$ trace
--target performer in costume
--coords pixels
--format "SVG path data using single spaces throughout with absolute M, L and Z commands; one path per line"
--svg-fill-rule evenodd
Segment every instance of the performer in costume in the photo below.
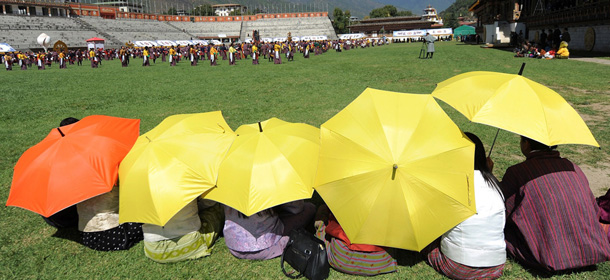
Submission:
M 59 56 L 59 61 L 60 65 L 59 68 L 62 69 L 67 69 L 66 60 L 66 56 L 64 52 L 62 51 L 61 51 L 58 56 Z
M 176 64 L 176 59 L 175 57 L 176 53 L 176 49 L 175 51 L 174 47 L 171 47 L 169 51 L 169 58 L 170 66 L 175 66 Z
M 119 56 L 121 61 L 122 67 L 126 67 L 128 66 L 127 61 L 127 53 L 125 49 L 125 47 L 122 47 L 119 52 Z
M 144 47 L 146 48 L 144 49 L 142 55 L 143 53 L 143 66 L 150 66 L 149 60 L 150 56 L 149 53 L 149 49 L 148 47 Z
M 213 43 L 210 48 L 210 65 L 212 66 L 216 66 L 217 64 L 218 50 L 214 47 Z
M 259 64 L 258 57 L 258 48 L 256 44 L 253 44 L 252 47 L 252 63 L 253 65 L 257 65 Z
M 273 48 L 274 50 L 274 64 L 281 64 L 281 57 L 280 53 L 282 48 L 281 47 L 278 43 L 276 43 Z
M 89 52 L 89 58 L 91 61 L 91 68 L 98 68 L 98 62 L 95 51 L 92 48 Z
M 305 45 L 304 58 L 309 58 L 310 47 L 308 43 Z
M 189 45 L 189 57 L 191 64 L 191 66 L 196 66 L 197 64 L 196 57 L 196 49 L 192 46 Z
M 43 52 L 39 52 L 36 56 L 36 61 L 38 70 L 45 70 L 45 54 Z
M 7 53 L 4 57 L 4 63 L 7 71 L 12 71 L 12 67 L 13 57 Z
M 229 65 L 235 65 L 236 54 L 236 50 L 233 45 L 234 44 L 231 44 L 228 51 L 229 53 Z

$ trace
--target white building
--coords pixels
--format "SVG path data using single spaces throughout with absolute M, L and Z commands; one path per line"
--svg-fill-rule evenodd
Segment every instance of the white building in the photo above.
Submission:
M 246 14 L 248 8 L 239 4 L 218 4 L 216 5 L 212 5 L 212 7 L 214 11 L 217 16 L 229 16 L 229 14 L 235 11 L 239 11 L 241 15 Z
M 427 5 L 429 6 L 425 9 L 424 8 L 424 13 L 422 16 L 422 20 L 435 22 L 435 24 L 439 24 L 441 25 L 443 24 L 442 20 L 438 15 L 435 8 L 434 9 L 431 5 Z

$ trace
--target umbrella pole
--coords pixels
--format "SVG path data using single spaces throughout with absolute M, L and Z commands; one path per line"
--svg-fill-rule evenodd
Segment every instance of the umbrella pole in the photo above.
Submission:
M 490 157 L 494 146 L 499 133 L 500 129 L 498 129 L 495 136 L 489 151 L 488 157 Z M 518 74 L 518 75 L 522 75 L 524 68 L 526 63 L 522 63 L 522 65 Z
M 494 146 L 499 133 L 500 129 L 497 129 L 497 131 L 491 146 L 489 152 L 488 157 L 490 157 Z

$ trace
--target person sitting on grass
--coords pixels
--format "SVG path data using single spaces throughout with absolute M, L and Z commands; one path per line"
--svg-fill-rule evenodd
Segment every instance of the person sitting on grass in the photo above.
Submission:
M 424 258 L 435 270 L 452 279 L 496 279 L 502 276 L 506 260 L 506 246 L 504 238 L 505 212 L 503 197 L 499 187 L 499 183 L 491 171 L 492 162 L 486 159 L 484 146 L 481 141 L 476 135 L 466 132 L 466 136 L 475 144 L 474 177 L 474 190 L 477 213 L 456 226 L 426 247 L 422 252 Z
M 82 244 L 92 249 L 102 251 L 106 251 L 127 250 L 143 239 L 142 227 L 140 223 L 127 223 L 119 224 L 119 187 L 117 183 L 110 192 L 91 198 L 77 204 L 78 220 L 78 230 L 80 231 L 82 239 Z
M 562 41 L 559 46 L 559 48 L 556 53 L 555 58 L 562 59 L 568 59 L 569 57 L 568 43 L 564 41 Z
M 76 204 L 66 208 L 48 217 L 42 216 L 43 220 L 48 224 L 58 229 L 62 229 L 74 227 L 78 225 L 79 221 Z M 61 127 L 75 123 L 80 120 L 72 117 L 69 117 L 62 120 L 59 125 Z
M 151 224 L 143 224 L 142 229 L 144 236 L 144 251 L 146 256 L 155 262 L 164 263 L 171 263 L 191 259 L 196 259 L 210 255 L 214 244 L 218 237 L 224 221 L 224 213 L 221 205 L 215 202 L 203 199 L 195 199 L 187 205 L 171 218 L 164 226 L 160 226 Z
M 259 212 L 248 217 L 237 210 L 225 205 L 224 207 L 225 219 L 225 223 L 223 231 L 225 242 L 231 254 L 238 258 L 243 259 L 263 260 L 275 258 L 281 255 L 289 240 L 289 236 L 292 230 L 304 227 L 312 223 L 315 213 L 315 206 L 311 203 L 298 200 L 267 209 Z
M 583 268 L 610 260 L 610 246 L 607 236 L 598 220 L 600 211 L 585 175 L 579 167 L 567 159 L 561 157 L 555 146 L 550 147 L 521 135 L 520 147 L 526 160 L 507 169 L 500 185 L 505 198 L 506 214 L 505 235 L 508 253 L 525 266 L 553 273 Z
M 315 222 L 316 237 L 325 242 L 328 260 L 331 267 L 339 271 L 349 274 L 371 276 L 382 274 L 395 272 L 397 269 L 397 261 L 387 252 L 394 249 L 386 248 L 372 245 L 358 244 L 352 244 L 344 231 L 326 205 L 321 205 L 318 210 L 316 215 Z

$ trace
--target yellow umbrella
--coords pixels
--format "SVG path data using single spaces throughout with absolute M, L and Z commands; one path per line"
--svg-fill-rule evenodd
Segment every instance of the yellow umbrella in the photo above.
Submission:
M 442 110 L 431 95 L 407 94 L 371 89 L 366 89 L 360 96 L 321 127 L 321 148 L 315 187 L 353 243 L 378 245 L 419 251 L 445 232 L 475 213 L 473 184 L 474 164 L 474 146 Z
M 471 121 L 489 125 L 527 137 L 549 146 L 560 144 L 584 144 L 599 147 L 599 145 L 580 116 L 558 93 L 547 87 L 520 75 L 481 71 L 475 71 L 458 75 L 439 83 L 432 95 L 453 107 Z
M 319 129 L 306 124 L 286 122 L 275 118 L 260 123 L 240 126 L 236 131 L 238 135 L 222 163 L 220 167 L 217 187 L 206 194 L 205 198 L 217 201 L 229 206 L 248 216 L 271 207 L 288 202 L 312 197 L 313 191 L 313 185 L 317 165 L 319 149 Z
M 236 136 L 224 119 L 220 111 L 206 113 L 174 115 L 167 118 L 152 130 L 140 136 L 131 150 L 121 163 L 119 171 L 120 187 L 120 222 L 140 222 L 164 226 L 178 211 L 202 194 L 215 186 L 218 174 L 218 169 L 221 162 Z

